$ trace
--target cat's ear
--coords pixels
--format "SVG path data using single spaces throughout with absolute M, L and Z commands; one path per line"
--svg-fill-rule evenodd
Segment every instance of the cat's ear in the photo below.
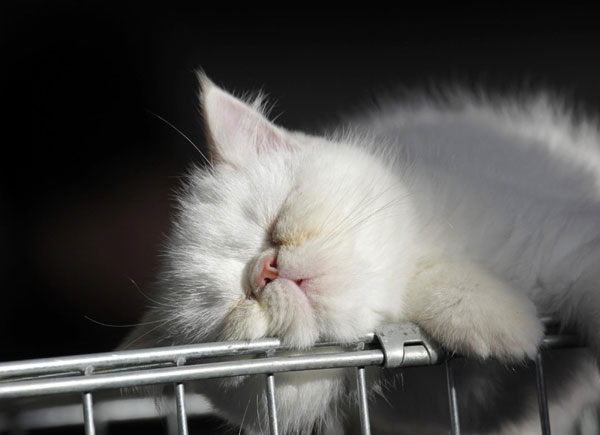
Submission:
M 205 124 L 212 161 L 230 163 L 236 166 L 241 166 L 251 157 L 283 148 L 291 149 L 290 139 L 284 129 L 278 127 L 269 121 L 260 111 L 258 104 L 250 105 L 236 98 L 218 87 L 203 74 L 200 74 L 202 111 Z

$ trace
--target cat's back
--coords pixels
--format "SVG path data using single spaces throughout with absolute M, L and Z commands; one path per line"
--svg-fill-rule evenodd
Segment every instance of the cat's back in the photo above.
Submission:
M 574 114 L 565 103 L 546 94 L 514 98 L 485 98 L 459 92 L 441 102 L 426 98 L 401 102 L 388 102 L 360 122 L 361 128 L 375 139 L 373 143 L 383 145 L 396 161 L 396 169 L 412 186 L 413 198 L 434 237 L 445 238 L 463 251 L 486 263 L 498 273 L 511 274 L 512 278 L 528 286 L 538 279 L 544 268 L 557 263 L 579 246 L 600 238 L 600 137 L 596 121 Z M 514 268 L 515 262 L 520 262 L 520 267 Z
M 597 120 L 576 111 L 562 100 L 545 93 L 526 96 L 504 97 L 483 97 L 464 91 L 457 91 L 442 97 L 422 97 L 384 103 L 362 123 L 363 127 L 384 142 L 394 147 L 401 164 L 410 164 L 420 171 L 455 177 L 470 183 L 477 181 L 512 190 L 536 198 L 547 198 L 554 201 L 583 199 L 587 202 L 600 199 L 600 137 Z

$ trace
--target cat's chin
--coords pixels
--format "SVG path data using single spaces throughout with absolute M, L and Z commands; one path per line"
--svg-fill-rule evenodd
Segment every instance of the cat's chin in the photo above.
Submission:
M 294 281 L 286 278 L 278 278 L 266 287 L 261 296 L 260 303 L 269 314 L 270 320 L 268 335 L 279 337 L 284 346 L 295 348 L 307 348 L 315 344 L 319 336 L 317 322 L 317 316 L 311 298 L 307 295 L 306 290 L 309 283 L 303 284 L 303 288 Z
M 306 293 L 311 285 L 310 279 L 299 283 L 291 279 L 279 277 L 267 285 L 258 293 L 252 297 L 246 297 L 235 302 L 225 320 L 225 324 L 220 338 L 227 340 L 252 340 L 268 336 L 280 338 L 282 345 L 292 348 L 301 349 L 309 348 L 317 342 L 319 335 L 316 312 L 311 299 Z

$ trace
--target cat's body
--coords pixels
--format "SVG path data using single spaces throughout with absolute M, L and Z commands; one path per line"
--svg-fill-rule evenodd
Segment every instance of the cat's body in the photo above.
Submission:
M 390 106 L 379 120 L 376 116 L 364 128 L 391 145 L 400 156 L 399 171 L 409 166 L 414 202 L 422 217 L 422 234 L 443 243 L 452 259 L 462 258 L 479 265 L 512 287 L 527 294 L 541 313 L 557 313 L 565 324 L 577 322 L 582 298 L 588 299 L 598 316 L 585 316 L 589 330 L 600 330 L 599 292 L 597 281 L 600 277 L 600 141 L 595 124 L 581 120 L 577 123 L 560 101 L 543 95 L 516 100 L 478 100 L 462 94 L 447 105 L 436 106 L 434 102 L 411 106 Z
M 385 321 L 415 321 L 447 348 L 475 358 L 493 357 L 503 362 L 518 362 L 535 354 L 543 332 L 537 312 L 556 312 L 565 323 L 574 323 L 600 354 L 600 200 L 600 140 L 593 123 L 576 123 L 552 101 L 542 98 L 520 101 L 493 102 L 460 96 L 444 106 L 425 101 L 411 105 L 395 103 L 353 122 L 351 132 L 322 138 L 288 132 L 266 121 L 258 108 L 238 101 L 203 78 L 203 108 L 214 167 L 193 172 L 180 198 L 180 208 L 166 252 L 159 293 L 160 304 L 146 315 L 146 324 L 134 333 L 135 346 L 277 336 L 287 345 L 304 349 L 319 339 L 349 340 L 375 329 Z M 279 413 L 283 433 L 310 432 L 313 427 L 331 431 L 341 428 L 347 397 L 347 375 L 343 370 L 277 376 Z M 266 426 L 262 383 L 250 378 L 208 382 L 204 391 L 228 418 L 254 433 Z M 582 361 L 591 385 L 600 385 L 595 368 Z M 594 395 L 586 390 L 584 404 L 593 403 Z

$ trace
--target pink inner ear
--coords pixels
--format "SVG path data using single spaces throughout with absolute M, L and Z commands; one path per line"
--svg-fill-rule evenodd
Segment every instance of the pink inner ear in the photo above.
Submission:
M 227 161 L 231 163 L 239 163 L 252 153 L 260 154 L 282 146 L 286 146 L 285 133 L 269 121 L 259 112 L 245 103 L 237 99 L 209 82 L 203 90 L 203 106 L 204 116 L 208 132 L 208 139 L 213 159 Z
M 278 129 L 269 123 L 269 128 L 266 128 L 262 133 L 262 140 L 258 140 L 258 146 L 257 151 L 259 154 L 268 150 L 283 147 L 287 145 L 282 135 Z

